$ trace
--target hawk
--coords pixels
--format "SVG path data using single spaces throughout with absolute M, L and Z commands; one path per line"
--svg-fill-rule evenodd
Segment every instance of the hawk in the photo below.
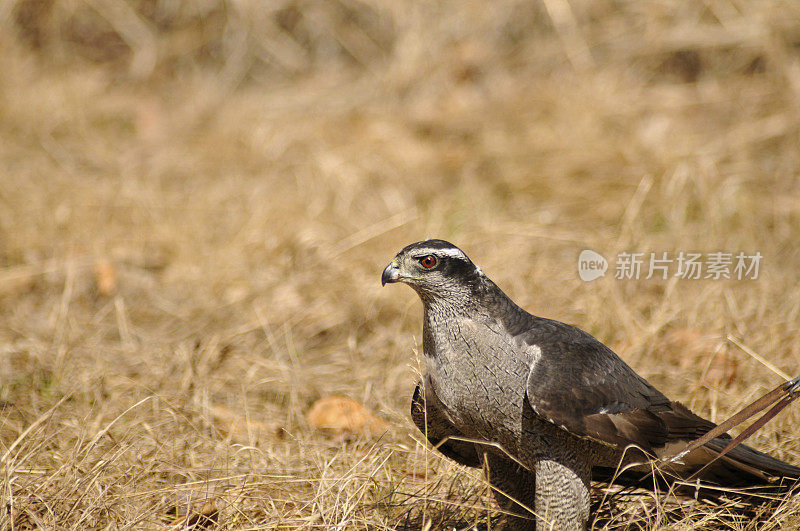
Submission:
M 411 411 L 415 424 L 442 454 L 469 467 L 484 467 L 498 504 L 512 515 L 509 526 L 519 529 L 585 529 L 590 517 L 590 480 L 635 484 L 652 471 L 648 460 L 672 455 L 716 426 L 658 391 L 599 340 L 575 326 L 532 315 L 517 305 L 458 248 L 447 241 L 434 239 L 411 244 L 400 251 L 382 273 L 382 284 L 402 282 L 416 290 L 424 305 L 423 334 L 425 372 L 413 395 Z M 666 479 L 697 476 L 702 483 L 728 487 L 773 486 L 783 478 L 795 486 L 800 469 L 741 444 L 712 463 L 731 438 L 723 434 L 668 466 Z M 620 466 L 627 472 L 617 475 Z

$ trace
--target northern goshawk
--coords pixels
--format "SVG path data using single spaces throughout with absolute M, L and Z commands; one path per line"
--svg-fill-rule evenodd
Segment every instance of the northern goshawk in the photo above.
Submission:
M 405 282 L 417 292 L 424 304 L 423 345 L 426 371 L 412 398 L 412 419 L 432 444 L 446 456 L 466 466 L 484 467 L 499 506 L 514 515 L 509 526 L 520 529 L 584 529 L 590 517 L 590 483 L 591 479 L 634 483 L 652 469 L 648 464 L 631 467 L 621 477 L 615 474 L 619 466 L 645 462 L 649 459 L 671 455 L 716 426 L 677 402 L 671 401 L 630 368 L 619 356 L 591 335 L 569 324 L 534 316 L 519 307 L 484 274 L 459 248 L 443 240 L 426 240 L 405 247 L 383 271 L 382 283 Z M 741 444 L 700 472 L 700 482 L 728 487 L 774 485 L 774 479 L 786 478 L 793 483 L 800 477 L 800 469 Z M 707 465 L 731 439 L 724 434 L 668 466 L 668 477 L 687 478 Z M 655 479 L 648 479 L 652 489 Z

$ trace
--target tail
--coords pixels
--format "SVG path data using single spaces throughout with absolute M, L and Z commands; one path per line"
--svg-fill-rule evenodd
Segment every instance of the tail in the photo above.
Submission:
M 770 492 L 794 492 L 800 490 L 800 468 L 767 455 L 741 443 L 793 401 L 800 396 L 800 375 L 797 378 L 784 382 L 719 425 L 715 426 L 697 440 L 689 444 L 686 449 L 675 457 L 685 456 L 684 465 L 694 465 L 695 470 L 688 476 L 688 480 L 712 483 L 728 488 L 760 488 L 767 487 Z M 726 431 L 768 408 L 768 411 L 746 428 L 734 440 Z M 702 422 L 701 418 L 693 414 L 688 409 L 684 412 Z
M 767 455 L 740 443 L 747 437 L 751 435 L 793 401 L 800 396 L 800 376 L 780 385 L 733 416 L 712 430 L 694 444 L 702 443 L 701 449 L 708 451 L 712 454 L 711 461 L 692 474 L 692 478 L 713 481 L 730 487 L 770 485 L 774 487 L 779 486 L 784 490 L 795 491 L 800 487 L 800 468 Z M 711 432 L 725 430 L 768 408 L 770 409 L 747 428 L 734 440 L 725 432 L 717 436 Z
M 627 468 L 622 471 L 600 467 L 592 468 L 592 480 L 610 485 L 615 484 L 623 488 L 612 490 L 611 494 L 595 500 L 596 522 L 602 522 L 601 509 L 604 505 L 613 508 L 619 503 L 629 503 L 642 493 L 639 489 L 657 492 L 669 492 L 681 498 L 691 498 L 709 503 L 713 506 L 724 507 L 724 515 L 719 516 L 723 521 L 730 516 L 731 529 L 740 528 L 743 519 L 756 525 L 771 515 L 787 498 L 800 494 L 800 468 L 784 462 L 742 444 L 712 462 L 727 445 L 731 439 L 719 437 L 710 441 L 690 454 L 695 465 L 684 467 L 676 467 L 669 470 L 656 468 L 661 461 L 652 461 L 649 466 Z M 685 513 L 681 510 L 672 515 L 670 511 L 665 512 L 667 522 L 679 522 Z M 704 467 L 695 480 L 686 480 Z M 703 459 L 707 465 L 699 464 Z
M 773 499 L 778 495 L 800 493 L 800 468 L 775 458 L 743 444 L 739 444 L 720 458 L 719 455 L 732 439 L 726 434 L 707 442 L 687 455 L 682 462 L 659 468 L 660 460 L 646 465 L 635 466 L 620 470 L 604 467 L 593 467 L 592 480 L 600 482 L 650 490 L 671 490 L 676 493 L 707 498 L 718 498 L 723 497 L 743 499 L 756 503 L 765 496 Z
M 780 460 L 743 444 L 739 444 L 723 456 L 699 472 L 696 476 L 702 481 L 709 482 L 725 487 L 737 488 L 758 487 L 771 487 L 770 491 L 792 491 L 800 487 L 800 468 Z M 717 455 L 730 443 L 730 437 L 719 437 L 707 442 L 704 447 L 713 458 Z
M 655 490 L 669 489 L 677 493 L 690 493 L 695 496 L 713 498 L 737 498 L 752 504 L 773 503 L 786 496 L 800 493 L 800 468 L 772 457 L 743 444 L 743 440 L 755 432 L 800 395 L 800 376 L 782 384 L 718 425 L 706 421 L 678 403 L 672 402 L 671 415 L 663 415 L 671 432 L 678 433 L 685 432 L 687 427 L 701 434 L 677 454 L 645 464 L 633 465 L 621 470 L 604 467 L 593 467 L 592 480 L 600 482 L 635 489 L 641 488 Z M 734 439 L 725 432 L 768 408 L 770 409 Z
M 741 481 L 749 481 L 752 485 L 779 479 L 800 480 L 800 468 L 775 458 L 741 443 L 731 450 L 720 459 L 728 470 L 737 473 Z M 705 447 L 710 449 L 715 453 L 721 452 L 730 441 L 719 437 L 706 442 Z M 705 476 L 701 472 L 700 479 Z

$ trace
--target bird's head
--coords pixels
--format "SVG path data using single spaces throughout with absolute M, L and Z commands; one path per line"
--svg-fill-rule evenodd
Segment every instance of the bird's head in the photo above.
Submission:
M 400 282 L 406 283 L 418 292 L 424 300 L 433 299 L 471 293 L 485 277 L 481 271 L 458 247 L 444 240 L 432 239 L 412 244 L 402 249 L 384 270 L 382 276 L 382 284 Z

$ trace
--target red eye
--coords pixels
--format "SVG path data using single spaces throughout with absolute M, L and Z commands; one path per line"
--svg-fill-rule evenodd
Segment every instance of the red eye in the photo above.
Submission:
M 421 265 L 425 268 L 430 269 L 436 266 L 437 262 L 437 260 L 434 256 L 430 255 L 426 255 L 428 256 L 423 257 L 419 260 Z

